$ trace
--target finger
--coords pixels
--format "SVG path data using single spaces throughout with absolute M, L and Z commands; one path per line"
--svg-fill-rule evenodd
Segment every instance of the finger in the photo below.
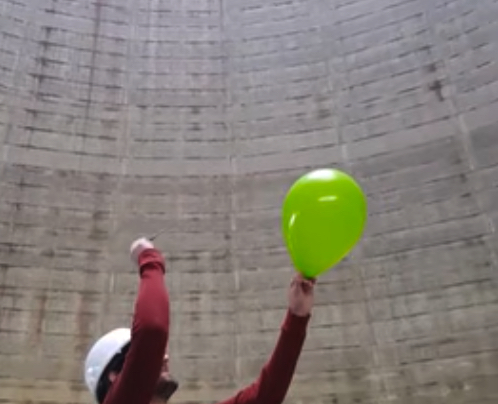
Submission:
M 292 279 L 298 282 L 305 280 L 307 279 L 301 274 L 302 273 L 297 272 L 293 275 Z
M 292 279 L 291 277 L 290 288 L 297 290 L 301 290 L 307 293 L 312 290 L 316 282 L 316 278 L 306 278 L 301 274 L 297 273 Z
M 309 294 L 311 292 L 312 288 L 312 286 L 310 284 L 306 283 L 302 283 L 301 286 L 301 291 L 305 294 Z
M 308 294 L 312 292 L 314 288 L 314 282 L 312 282 L 308 280 L 305 280 L 300 283 L 301 289 L 304 293 Z
M 299 278 L 299 283 L 305 285 L 314 286 L 314 285 L 316 282 L 316 280 L 312 278 L 301 278 L 300 280 Z

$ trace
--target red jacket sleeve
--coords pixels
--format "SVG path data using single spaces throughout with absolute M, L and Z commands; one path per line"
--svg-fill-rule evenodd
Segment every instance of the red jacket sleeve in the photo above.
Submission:
M 310 316 L 300 317 L 294 315 L 288 311 L 282 326 L 280 335 L 275 348 L 269 360 L 264 366 L 257 380 L 252 384 L 241 390 L 236 395 L 218 404 L 278 404 L 282 403 L 286 395 L 292 379 L 305 339 L 307 326 Z
M 130 347 L 125 360 L 123 368 L 107 395 L 104 404 L 150 404 L 161 372 L 162 364 L 169 335 L 169 298 L 167 289 L 164 282 L 165 265 L 164 260 L 160 253 L 154 249 L 147 249 L 139 256 L 140 280 L 138 294 L 135 306 Z

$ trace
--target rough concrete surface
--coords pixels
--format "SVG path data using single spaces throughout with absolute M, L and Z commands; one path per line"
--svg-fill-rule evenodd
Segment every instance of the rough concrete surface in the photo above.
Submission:
M 0 403 L 90 403 L 82 382 L 82 359 L 92 340 L 109 329 L 129 324 L 138 279 L 128 260 L 128 246 L 135 237 L 167 227 L 169 232 L 157 241 L 168 257 L 168 283 L 172 299 L 171 365 L 183 385 L 174 402 L 214 402 L 253 380 L 273 347 L 285 309 L 287 284 L 293 271 L 280 234 L 280 204 L 287 189 L 298 176 L 315 167 L 334 166 L 353 173 L 368 193 L 370 217 L 365 237 L 348 259 L 320 280 L 310 331 L 287 402 L 294 404 L 489 404 L 498 402 L 498 237 L 498 3 L 494 0 L 223 0 L 1 0 L 0 13 Z

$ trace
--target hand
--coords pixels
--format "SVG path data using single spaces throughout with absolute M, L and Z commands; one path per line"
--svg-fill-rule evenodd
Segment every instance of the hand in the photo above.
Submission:
M 130 255 L 131 259 L 134 264 L 138 265 L 138 261 L 140 254 L 144 251 L 148 249 L 152 249 L 155 247 L 154 246 L 151 241 L 143 237 L 136 240 L 131 244 L 130 249 Z
M 292 279 L 288 294 L 290 312 L 295 315 L 304 317 L 310 314 L 314 301 L 314 291 L 315 279 L 305 279 L 301 274 L 297 274 Z

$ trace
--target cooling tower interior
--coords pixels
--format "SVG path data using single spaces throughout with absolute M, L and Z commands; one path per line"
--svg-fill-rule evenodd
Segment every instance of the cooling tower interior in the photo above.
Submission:
M 282 237 L 281 209 L 287 190 L 301 175 L 318 168 L 336 168 L 354 176 L 368 199 L 368 222 L 361 240 L 342 262 L 316 279 L 314 306 L 305 342 L 285 403 L 292 404 L 492 404 L 498 403 L 498 1 L 494 0 L 23 0 L 0 1 L 0 402 L 7 404 L 81 404 L 94 402 L 84 383 L 83 361 L 91 344 L 107 330 L 130 326 L 140 277 L 128 254 L 134 239 L 166 229 L 154 242 L 166 257 L 166 282 L 171 299 L 170 366 L 181 386 L 172 399 L 173 404 L 213 403 L 226 399 L 255 380 L 275 346 L 287 306 L 287 292 L 294 269 Z

